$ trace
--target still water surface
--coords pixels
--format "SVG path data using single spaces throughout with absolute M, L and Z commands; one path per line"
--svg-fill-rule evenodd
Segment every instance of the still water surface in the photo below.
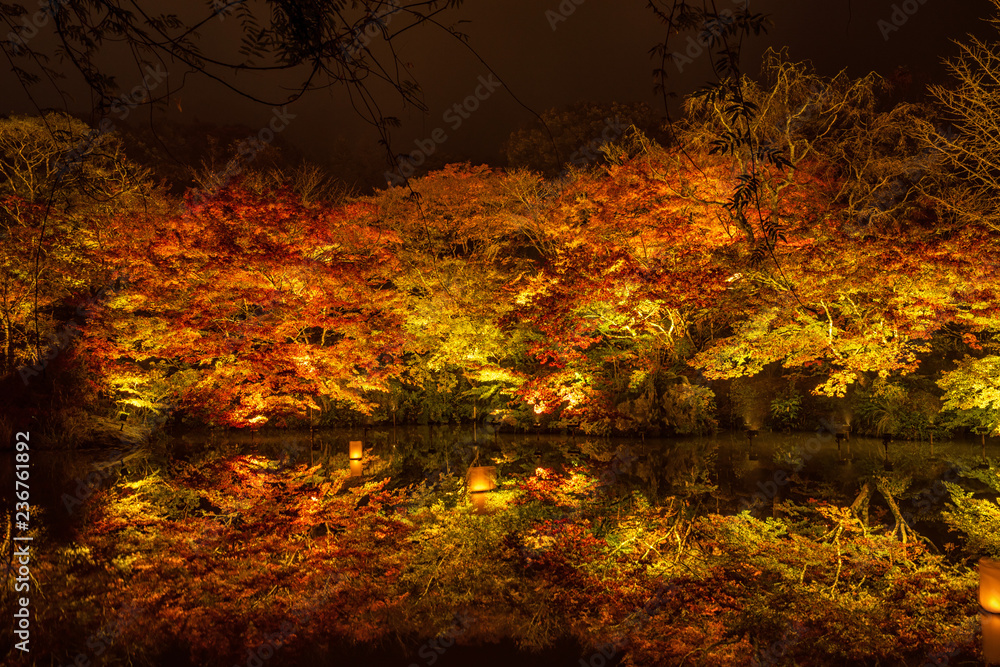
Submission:
M 912 477 L 911 490 L 934 484 L 949 468 L 978 466 L 986 457 L 997 457 L 997 445 L 989 440 L 984 448 L 976 441 L 892 442 L 886 447 L 881 439 L 858 437 L 838 442 L 831 433 L 761 433 L 752 439 L 742 432 L 723 432 L 710 436 L 668 439 L 599 438 L 544 434 L 514 434 L 464 427 L 402 427 L 395 429 L 334 429 L 318 431 L 192 432 L 172 438 L 166 445 L 166 457 L 194 461 L 207 452 L 229 455 L 253 454 L 270 458 L 276 466 L 306 463 L 348 468 L 348 441 L 363 440 L 365 450 L 364 475 L 393 478 L 394 485 L 405 485 L 423 479 L 433 482 L 449 475 L 463 475 L 470 465 L 496 465 L 499 478 L 532 473 L 539 468 L 560 470 L 579 465 L 589 466 L 608 487 L 640 489 L 653 503 L 698 480 L 717 485 L 721 511 L 727 502 L 731 511 L 771 486 L 769 482 L 788 476 L 794 481 L 780 485 L 779 500 L 791 489 L 819 484 L 853 498 L 862 479 L 891 470 L 894 474 Z M 66 532 L 71 525 L 62 494 L 76 495 L 82 481 L 104 469 L 104 484 L 110 483 L 127 451 L 81 451 L 59 452 L 35 450 L 32 454 L 32 497 L 41 507 L 54 536 L 70 537 Z M 125 467 L 139 464 L 126 458 Z
M 461 476 L 470 465 L 496 465 L 499 478 L 532 473 L 539 468 L 559 470 L 580 465 L 590 466 L 609 489 L 636 489 L 655 502 L 700 480 L 719 487 L 708 511 L 739 511 L 756 494 L 766 501 L 754 510 L 759 515 L 772 513 L 771 498 L 821 487 L 853 499 L 863 478 L 891 470 L 895 474 L 912 477 L 911 490 L 931 487 L 950 468 L 975 466 L 997 455 L 996 444 L 967 441 L 890 443 L 887 449 L 881 439 L 855 437 L 848 441 L 838 441 L 830 433 L 761 433 L 751 440 L 744 432 L 724 432 L 710 436 L 673 439 L 592 438 L 566 435 L 497 433 L 477 427 L 404 427 L 386 430 L 336 429 L 310 432 L 192 432 L 172 438 L 166 445 L 166 457 L 193 461 L 210 452 L 225 455 L 253 454 L 270 458 L 276 466 L 309 463 L 348 468 L 348 441 L 365 441 L 364 476 L 392 478 L 395 486 L 425 479 L 432 482 L 451 475 Z M 34 519 L 46 525 L 46 542 L 67 543 L 84 527 L 81 523 L 84 511 L 68 512 L 64 498 L 78 494 L 82 482 L 99 470 L 106 470 L 101 484 L 110 484 L 126 451 L 38 451 L 32 451 L 32 494 Z M 526 654 L 510 643 L 486 647 L 454 647 L 437 662 L 439 667 L 473 663 L 486 666 L 516 664 L 554 667 L 579 664 L 580 648 L 574 645 L 560 645 L 542 654 Z M 389 649 L 373 651 L 356 647 L 331 648 L 347 664 L 409 666 L 413 656 Z M 937 542 L 945 532 L 921 529 Z M 770 483 L 790 476 L 793 482 L 771 487 Z M 124 466 L 142 466 L 140 459 L 126 460 Z M 1 477 L 11 477 L 12 471 L 0 471 Z M 13 486 L 12 477 L 1 482 Z

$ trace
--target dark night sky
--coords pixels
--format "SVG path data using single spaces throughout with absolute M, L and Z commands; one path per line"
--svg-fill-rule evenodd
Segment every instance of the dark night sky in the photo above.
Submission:
M 579 101 L 660 103 L 653 91 L 649 51 L 663 31 L 641 0 L 585 0 L 553 32 L 545 10 L 558 10 L 559 0 L 468 0 L 450 16 L 471 20 L 461 28 L 470 34 L 470 43 L 524 103 L 538 111 Z M 810 59 L 822 74 L 833 74 L 844 68 L 856 76 L 873 70 L 888 76 L 901 64 L 919 77 L 946 81 L 941 59 L 957 52 L 953 42 L 970 32 L 987 37 L 996 33 L 982 20 L 992 14 L 990 0 L 908 0 L 915 13 L 885 40 L 877 22 L 890 19 L 897 1 L 867 0 L 755 0 L 751 9 L 769 14 L 774 24 L 766 35 L 751 39 L 744 52 L 743 70 L 756 74 L 761 52 L 768 46 L 787 46 L 792 60 Z M 404 126 L 393 133 L 395 151 L 412 151 L 414 140 L 426 137 L 437 127 L 448 127 L 442 116 L 450 106 L 472 93 L 488 69 L 457 41 L 438 30 L 424 27 L 407 33 L 398 44 L 424 91 L 428 114 L 405 108 L 388 96 L 383 112 L 404 119 Z M 341 90 L 319 91 L 289 107 L 297 117 L 283 136 L 314 159 L 324 161 L 345 142 L 359 151 L 375 151 L 376 135 L 356 118 Z M 450 136 L 440 152 L 450 156 L 480 160 L 495 159 L 508 132 L 532 117 L 501 89 Z M 182 113 L 172 108 L 171 117 L 261 127 L 271 118 L 271 109 L 243 101 L 214 83 L 189 79 L 181 98 Z M 672 89 L 683 96 L 711 78 L 707 54 L 672 78 Z M 0 77 L 9 111 L 30 112 L 31 108 L 8 72 Z M 204 11 L 204 3 L 170 3 L 173 11 Z M 736 7 L 735 0 L 718 0 L 718 8 Z M 673 38 L 677 48 L 684 48 L 686 35 Z M 41 94 L 43 106 L 55 101 Z

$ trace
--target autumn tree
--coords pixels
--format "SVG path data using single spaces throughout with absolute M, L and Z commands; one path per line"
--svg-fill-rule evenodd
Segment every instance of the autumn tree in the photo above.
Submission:
M 678 192 L 695 193 L 703 200 L 721 196 L 727 182 L 701 178 L 677 152 L 638 142 L 640 153 L 631 157 L 611 152 L 609 165 L 589 173 L 577 172 L 558 194 L 548 200 L 535 244 L 544 251 L 538 271 L 519 284 L 512 316 L 537 332 L 529 349 L 538 366 L 520 393 L 541 418 L 558 417 L 597 431 L 613 428 L 625 430 L 655 423 L 662 427 L 676 405 L 677 382 L 687 386 L 683 360 L 694 352 L 700 330 L 708 330 L 714 303 L 726 288 L 725 279 L 732 274 L 728 257 L 733 241 L 719 225 L 710 207 L 680 199 Z
M 667 150 L 650 143 L 589 174 L 577 174 L 549 204 L 537 233 L 541 269 L 518 288 L 516 317 L 539 333 L 531 350 L 540 365 L 520 393 L 541 412 L 558 411 L 585 395 L 592 409 L 590 422 L 643 424 L 644 415 L 660 421 L 675 407 L 666 378 L 692 377 L 699 368 L 707 380 L 754 376 L 773 364 L 801 377 L 817 393 L 841 397 L 852 383 L 915 372 L 930 352 L 933 337 L 958 329 L 988 338 L 997 325 L 996 265 L 982 261 L 996 241 L 982 229 L 958 231 L 941 219 L 938 204 L 922 193 L 938 178 L 940 157 L 928 154 L 927 174 L 906 171 L 922 150 L 908 126 L 918 125 L 926 111 L 909 107 L 881 108 L 879 79 L 819 78 L 805 66 L 788 64 L 773 54 L 765 68 L 765 83 L 743 82 L 743 108 L 753 108 L 753 147 L 773 146 L 789 157 L 786 164 L 760 165 L 754 199 L 745 201 L 744 214 L 771 221 L 779 232 L 764 249 L 767 262 L 753 257 L 761 248 L 758 229 L 739 221 L 731 199 L 750 166 L 750 145 L 724 156 L 712 154 L 718 134 L 742 132 L 716 98 L 701 96 L 689 101 L 690 117 L 677 129 L 682 145 Z
M 374 203 L 386 225 L 405 242 L 399 253 L 400 273 L 393 280 L 406 306 L 407 362 L 402 385 L 422 392 L 420 409 L 440 413 L 432 416 L 445 420 L 477 417 L 496 408 L 523 380 L 521 372 L 524 350 L 523 330 L 515 324 L 507 325 L 504 318 L 511 310 L 512 284 L 535 268 L 531 238 L 527 233 L 537 202 L 523 195 L 541 182 L 538 176 L 524 173 L 506 174 L 482 166 L 452 165 L 412 181 L 411 187 L 420 197 L 416 200 L 405 188 L 391 188 L 365 200 Z M 462 394 L 459 411 L 442 414 L 437 400 Z
M 393 283 L 398 267 L 395 250 L 399 239 L 377 225 L 372 207 L 361 203 L 340 206 L 304 201 L 287 190 L 256 194 L 235 184 L 214 197 L 191 202 L 184 211 L 163 216 L 131 237 L 123 237 L 113 251 L 128 268 L 128 286 L 106 306 L 99 321 L 86 330 L 87 349 L 99 374 L 125 405 L 156 407 L 156 397 L 170 398 L 162 402 L 208 421 L 236 426 L 258 425 L 276 417 L 303 416 L 322 396 L 366 413 L 372 407 L 365 392 L 384 389 L 389 378 L 397 375 L 404 336 Z
M 983 40 L 970 35 L 965 42 L 959 42 L 960 55 L 947 61 L 953 81 L 948 85 L 931 85 L 931 91 L 954 132 L 925 132 L 925 143 L 942 147 L 953 175 L 946 192 L 939 199 L 942 206 L 964 221 L 987 226 L 995 231 L 1000 230 L 1000 206 L 997 202 L 1000 191 L 1000 152 L 996 140 L 1000 127 L 1000 92 L 997 85 L 1000 68 L 999 42 Z M 990 0 L 996 12 L 990 23 L 1000 29 L 1000 1 Z
M 36 364 L 50 343 L 60 320 L 65 318 L 60 309 L 88 296 L 117 277 L 116 268 L 106 257 L 112 221 L 127 211 L 133 215 L 144 207 L 156 206 L 145 198 L 154 192 L 145 171 L 127 160 L 120 141 L 112 134 L 97 136 L 82 122 L 65 114 L 51 113 L 41 117 L 10 117 L 0 121 L 0 263 L 0 333 L 3 343 L 3 373 L 8 373 L 18 366 Z
M 936 188 L 941 176 L 942 150 L 925 144 L 923 135 L 939 126 L 928 105 L 902 104 L 887 106 L 891 83 L 873 73 L 855 79 L 842 72 L 832 77 L 819 76 L 810 64 L 790 62 L 786 51 L 769 50 L 764 54 L 759 81 L 745 76 L 739 86 L 746 103 L 754 112 L 748 129 L 735 126 L 721 101 L 707 95 L 691 96 L 685 103 L 685 119 L 677 131 L 692 152 L 718 150 L 718 138 L 748 131 L 755 145 L 777 151 L 788 161 L 788 170 L 761 174 L 757 181 L 766 206 L 788 183 L 796 167 L 822 171 L 825 179 L 839 183 L 832 202 L 842 210 L 841 215 L 859 230 L 884 231 L 929 203 L 928 194 Z M 734 155 L 740 170 L 749 169 L 750 152 Z M 780 218 L 774 222 L 779 230 L 784 223 Z
M 1000 368 L 1000 356 L 990 355 L 981 358 L 965 357 L 954 370 L 943 373 L 938 385 L 945 390 L 943 409 L 954 412 L 956 424 L 969 427 L 980 434 L 995 436 L 1000 435 Z
M 976 261 L 976 246 L 989 247 L 994 242 L 984 234 L 955 235 L 933 195 L 942 177 L 943 151 L 924 144 L 920 134 L 935 128 L 935 120 L 926 108 L 903 104 L 886 109 L 881 99 L 887 85 L 874 75 L 854 80 L 842 73 L 832 78 L 818 77 L 807 65 L 788 63 L 780 53 L 767 53 L 760 83 L 745 78 L 742 86 L 744 105 L 754 111 L 749 130 L 757 146 L 773 146 L 788 157 L 787 169 L 761 172 L 755 183 L 761 219 L 770 220 L 779 242 L 770 247 L 770 262 L 745 262 L 733 292 L 742 295 L 746 320 L 733 322 L 733 332 L 697 358 L 711 378 L 758 374 L 767 364 L 779 362 L 788 368 L 807 368 L 825 377 L 816 390 L 841 396 L 851 382 L 866 381 L 866 374 L 911 373 L 928 350 L 931 338 L 950 322 L 988 327 L 996 314 L 988 299 L 980 299 L 983 279 L 994 274 L 997 267 Z M 697 95 L 688 101 L 688 116 L 680 132 L 692 155 L 701 156 L 719 146 L 714 137 L 740 134 L 718 98 Z M 714 200 L 733 231 L 752 242 L 759 232 L 735 217 L 730 202 Z M 797 206 L 787 196 L 788 190 L 798 190 Z M 950 289 L 944 289 L 941 276 L 948 276 Z

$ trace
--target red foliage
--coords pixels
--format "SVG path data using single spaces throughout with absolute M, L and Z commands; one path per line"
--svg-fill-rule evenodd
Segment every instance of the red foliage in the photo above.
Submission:
M 319 394 L 347 401 L 363 411 L 368 408 L 361 396 L 366 389 L 384 387 L 387 380 L 398 375 L 404 339 L 396 293 L 387 288 L 398 269 L 395 248 L 400 241 L 392 234 L 373 226 L 373 208 L 366 204 L 352 204 L 339 208 L 299 202 L 289 191 L 257 196 L 236 185 L 210 199 L 191 204 L 189 210 L 119 238 L 116 251 L 129 266 L 129 291 L 91 331 L 91 353 L 101 360 L 107 375 L 126 375 L 135 365 L 163 359 L 180 369 L 197 369 L 197 378 L 179 391 L 181 405 L 215 423 L 243 426 L 286 414 L 303 414 Z

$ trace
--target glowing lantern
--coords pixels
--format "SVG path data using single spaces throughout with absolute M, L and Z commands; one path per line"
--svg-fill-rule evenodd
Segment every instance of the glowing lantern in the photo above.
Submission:
M 982 631 L 982 645 L 983 659 L 987 664 L 1000 663 L 1000 562 L 982 557 L 979 562 L 980 581 L 979 586 L 979 602 L 982 612 L 980 616 Z
M 486 514 L 486 497 L 488 492 L 496 488 L 495 476 L 496 470 L 495 466 L 478 466 L 469 468 L 467 479 L 467 487 L 470 494 L 475 514 Z
M 1000 614 L 1000 562 L 983 557 L 979 562 L 980 583 L 979 588 L 979 603 L 983 610 L 992 614 Z
M 982 651 L 983 659 L 986 664 L 993 664 L 1000 663 L 1000 615 L 988 613 L 981 613 L 980 615 L 982 634 Z
M 350 460 L 355 461 L 361 461 L 363 454 L 363 441 L 349 441 L 349 456 Z
M 352 477 L 358 477 L 362 476 L 363 470 L 363 462 L 360 460 L 350 460 L 350 471 Z
M 475 494 L 490 491 L 496 488 L 495 476 L 496 472 L 495 466 L 479 466 L 477 467 L 471 467 L 468 472 L 467 480 L 468 492 Z

